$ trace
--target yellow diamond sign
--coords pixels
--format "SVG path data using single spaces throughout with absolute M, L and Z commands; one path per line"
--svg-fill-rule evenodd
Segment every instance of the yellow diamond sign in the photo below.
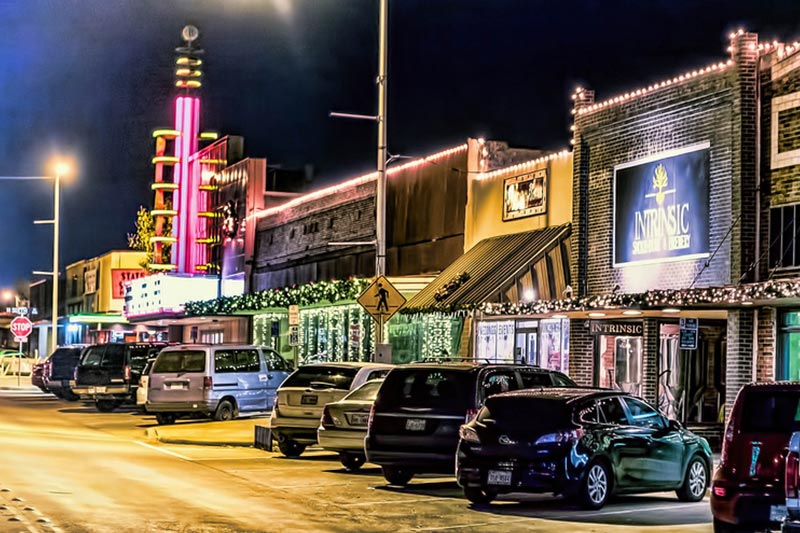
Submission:
M 360 305 L 380 324 L 386 323 L 406 302 L 406 298 L 393 286 L 385 276 L 380 276 L 368 287 L 364 290 L 357 300 Z

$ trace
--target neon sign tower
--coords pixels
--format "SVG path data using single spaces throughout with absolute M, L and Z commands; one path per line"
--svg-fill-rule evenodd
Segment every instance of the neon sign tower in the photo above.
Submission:
M 199 134 L 200 112 L 200 102 L 198 91 L 202 84 L 202 50 L 194 46 L 200 32 L 193 26 L 185 26 L 182 31 L 183 46 L 176 48 L 175 85 L 179 92 L 175 100 L 173 129 L 160 129 L 153 133 L 156 142 L 154 159 L 155 173 L 152 188 L 154 192 L 154 208 L 151 212 L 155 226 L 155 234 L 151 239 L 153 246 L 153 260 L 149 268 L 158 271 L 173 271 L 184 274 L 204 273 L 207 265 L 207 227 L 209 222 L 201 219 L 213 214 L 208 212 L 209 192 L 213 186 L 208 183 L 208 169 L 202 168 L 207 161 L 198 158 L 198 145 L 201 140 L 213 140 L 218 137 L 212 133 Z

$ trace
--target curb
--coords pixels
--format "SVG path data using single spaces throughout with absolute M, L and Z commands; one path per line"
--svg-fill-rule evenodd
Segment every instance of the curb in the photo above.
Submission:
M 213 446 L 222 447 L 226 446 L 231 447 L 254 447 L 252 442 L 243 443 L 245 442 L 216 441 L 208 440 L 195 440 L 188 438 L 180 438 L 166 437 L 160 434 L 156 428 L 147 428 L 145 431 L 145 435 L 148 439 L 167 444 L 191 445 L 202 446 Z

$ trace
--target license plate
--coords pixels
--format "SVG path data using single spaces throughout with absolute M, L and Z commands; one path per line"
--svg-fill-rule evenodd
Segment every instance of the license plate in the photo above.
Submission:
M 407 419 L 405 425 L 405 429 L 411 431 L 424 431 L 425 427 L 425 419 Z
M 317 405 L 318 399 L 318 397 L 314 395 L 303 395 L 301 398 L 301 404 L 304 405 Z
M 772 505 L 770 508 L 770 521 L 775 522 L 781 522 L 784 517 L 788 515 L 787 507 L 782 505 Z
M 508 471 L 489 470 L 487 478 L 487 483 L 491 485 L 501 485 L 506 486 L 511 485 L 512 477 L 512 473 Z
M 167 385 L 167 389 L 172 390 L 183 390 L 187 389 L 187 387 L 185 383 L 168 383 Z
M 352 413 L 347 415 L 348 420 L 350 425 L 359 426 L 366 426 L 368 422 L 368 415 L 361 413 Z
M 100 386 L 96 387 L 89 387 L 88 391 L 90 394 L 101 393 L 105 393 L 107 389 L 105 386 Z

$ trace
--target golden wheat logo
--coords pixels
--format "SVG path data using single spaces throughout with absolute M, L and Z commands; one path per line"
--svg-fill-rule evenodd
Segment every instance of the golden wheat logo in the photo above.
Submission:
M 656 200 L 659 205 L 663 204 L 665 197 L 665 192 L 662 190 L 668 186 L 668 176 L 665 168 L 661 163 L 656 167 L 653 179 L 653 188 L 656 189 Z

